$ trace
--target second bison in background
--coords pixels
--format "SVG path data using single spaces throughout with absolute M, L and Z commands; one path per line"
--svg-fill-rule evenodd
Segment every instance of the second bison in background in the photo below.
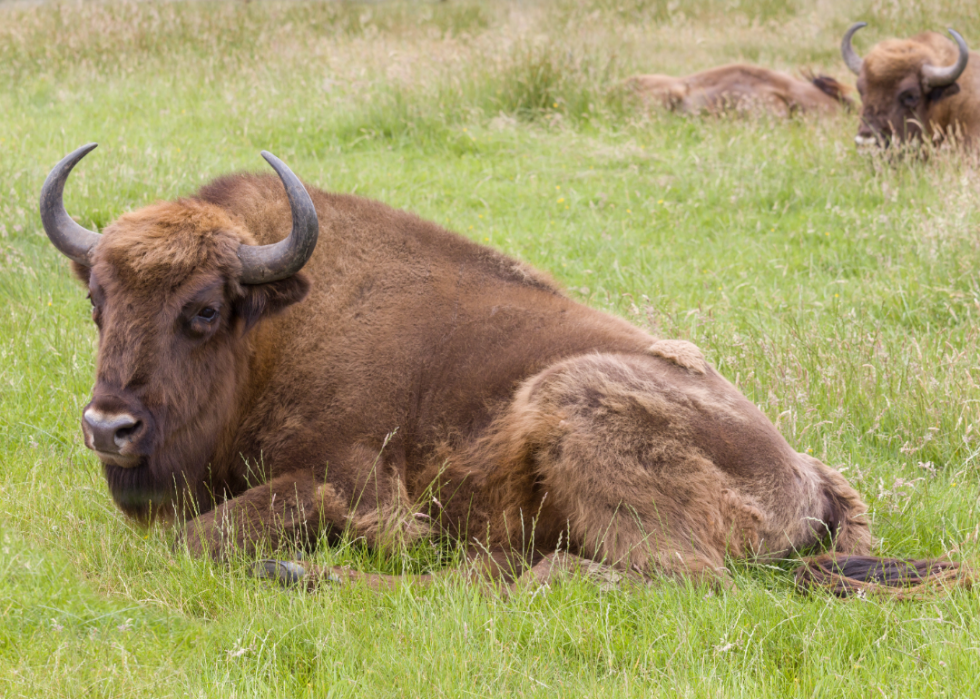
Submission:
M 939 143 L 952 137 L 973 148 L 980 144 L 980 57 L 969 51 L 963 38 L 955 30 L 949 30 L 956 43 L 935 32 L 925 32 L 908 39 L 889 39 L 874 46 L 862 60 L 851 45 L 853 33 L 868 25 L 860 21 L 849 29 L 842 40 L 841 51 L 846 65 L 858 77 L 857 86 L 863 103 L 860 127 L 855 140 L 858 145 L 889 145 L 892 141 L 901 142 L 928 140 Z
M 635 76 L 627 81 L 627 86 L 635 90 L 642 100 L 649 104 L 688 114 L 719 114 L 730 111 L 753 113 L 767 113 L 781 118 L 798 113 L 834 114 L 840 106 L 851 107 L 851 101 L 846 97 L 847 88 L 828 76 L 814 76 L 805 81 L 787 74 L 752 65 L 732 64 L 681 77 L 653 74 Z

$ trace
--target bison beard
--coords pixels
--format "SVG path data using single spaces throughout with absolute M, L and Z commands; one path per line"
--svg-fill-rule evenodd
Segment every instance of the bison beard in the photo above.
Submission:
M 545 581 L 558 570 L 575 570 L 607 582 L 667 577 L 726 583 L 725 558 L 777 559 L 807 547 L 832 551 L 833 559 L 809 559 L 800 586 L 827 584 L 838 594 L 879 586 L 965 581 L 948 562 L 896 564 L 867 557 L 872 543 L 862 500 L 839 473 L 789 446 L 766 417 L 707 363 L 698 348 L 686 341 L 657 339 L 621 320 L 572 301 L 545 274 L 409 214 L 368 200 L 306 188 L 280 161 L 265 153 L 280 178 L 237 174 L 214 181 L 192 198 L 154 205 L 122 216 L 99 236 L 71 221 L 61 202 L 67 174 L 94 145 L 77 150 L 56 166 L 42 188 L 41 211 L 46 232 L 88 287 L 99 335 L 96 386 L 82 416 L 85 441 L 103 461 L 112 496 L 127 516 L 184 520 L 184 541 L 191 552 L 220 559 L 270 550 L 293 552 L 346 532 L 380 548 L 402 547 L 425 536 L 456 540 L 469 550 L 475 574 L 507 580 Z M 256 565 L 255 574 L 308 585 L 357 579 L 382 588 L 398 580 L 271 559 Z

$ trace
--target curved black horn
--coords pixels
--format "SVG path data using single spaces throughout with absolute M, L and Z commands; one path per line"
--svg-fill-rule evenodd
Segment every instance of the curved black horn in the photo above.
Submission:
M 288 237 L 276 243 L 262 246 L 241 245 L 237 252 L 243 268 L 241 282 L 245 284 L 257 284 L 275 281 L 291 276 L 300 270 L 312 254 L 316 244 L 319 230 L 316 210 L 308 193 L 300 181 L 284 163 L 267 151 L 262 151 L 261 155 L 273 168 L 282 180 L 290 205 L 292 217 L 292 230 Z
M 841 53 L 844 61 L 847 66 L 855 75 L 859 75 L 860 73 L 863 60 L 854 50 L 851 43 L 852 36 L 859 30 L 867 26 L 867 22 L 859 22 L 852 25 L 844 35 L 841 45 Z
M 959 53 L 958 59 L 954 65 L 941 67 L 925 64 L 922 69 L 923 81 L 926 87 L 930 88 L 947 86 L 956 81 L 966 68 L 969 57 L 969 50 L 964 40 L 960 34 L 951 28 L 947 29 L 958 45 Z
M 100 235 L 79 225 L 68 214 L 63 205 L 63 191 L 66 180 L 74 167 L 84 156 L 97 147 L 97 143 L 90 143 L 74 151 L 59 162 L 49 173 L 42 187 L 40 197 L 40 213 L 44 229 L 54 246 L 67 257 L 84 266 L 91 266 L 89 258 L 92 249 L 100 239 Z

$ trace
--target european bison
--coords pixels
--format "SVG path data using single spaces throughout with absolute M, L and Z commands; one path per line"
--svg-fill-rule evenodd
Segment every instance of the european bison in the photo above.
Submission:
M 219 178 L 191 197 L 126 213 L 98 235 L 76 224 L 65 211 L 61 194 L 70 171 L 95 143 L 67 155 L 49 174 L 40 196 L 44 229 L 87 287 L 99 336 L 96 384 L 81 421 L 86 445 L 101 459 L 112 496 L 124 513 L 139 520 L 184 519 L 188 549 L 217 557 L 302 547 L 349 532 L 377 546 L 431 535 L 466 542 L 480 570 L 510 579 L 558 551 L 609 564 L 636 575 L 725 579 L 725 556 L 774 558 L 813 545 L 845 554 L 868 554 L 871 542 L 864 502 L 839 473 L 789 446 L 766 417 L 684 341 L 657 339 L 620 319 L 573 302 L 547 275 L 417 217 L 370 200 L 307 188 L 276 157 L 262 153 L 280 177 L 240 174 Z M 268 569 L 284 579 L 333 575 L 286 562 Z
M 859 129 L 855 140 L 858 145 L 889 145 L 892 141 L 903 142 L 926 140 L 938 143 L 952 136 L 968 146 L 975 147 L 980 143 L 980 56 L 969 51 L 963 38 L 954 29 L 948 29 L 956 44 L 936 32 L 925 32 L 908 39 L 889 39 L 874 46 L 862 60 L 852 46 L 853 34 L 868 24 L 860 22 L 851 26 L 842 39 L 841 52 L 847 67 L 858 77 L 857 85 L 863 104 Z
M 768 113 L 782 118 L 795 113 L 835 113 L 840 105 L 851 106 L 844 87 L 834 79 L 827 76 L 816 76 L 804 81 L 784 73 L 750 65 L 734 64 L 711 69 L 684 77 L 677 77 L 655 74 L 633 76 L 627 83 L 646 103 L 653 103 L 671 110 L 689 114 L 719 114 L 727 111 Z

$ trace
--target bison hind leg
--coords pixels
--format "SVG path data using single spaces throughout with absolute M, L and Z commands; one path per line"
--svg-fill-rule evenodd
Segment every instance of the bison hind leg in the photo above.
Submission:
M 758 549 L 758 527 L 763 517 L 759 510 L 725 487 L 710 461 L 696 457 L 677 468 L 689 481 L 687 488 L 675 479 L 659 479 L 638 471 L 632 474 L 645 484 L 620 483 L 609 489 L 596 487 L 587 458 L 579 461 L 580 468 L 575 468 L 574 448 L 567 445 L 562 454 L 563 463 L 550 468 L 548 463 L 539 460 L 538 467 L 543 486 L 554 498 L 553 506 L 567 524 L 569 550 L 597 564 L 610 567 L 626 575 L 637 575 L 644 579 L 670 579 L 727 588 L 732 583 L 724 562 L 726 555 L 743 557 Z M 618 477 L 630 480 L 623 467 Z
M 657 360 L 642 356 L 590 355 L 570 359 L 539 374 L 522 388 L 499 430 L 525 449 L 498 471 L 507 477 L 495 490 L 511 494 L 501 502 L 511 521 L 519 521 L 523 514 L 540 510 L 527 494 L 535 494 L 544 505 L 537 531 L 566 531 L 566 550 L 625 572 L 633 570 L 649 578 L 662 577 L 727 583 L 724 556 L 749 556 L 759 549 L 760 529 L 767 517 L 752 497 L 734 490 L 730 478 L 698 447 L 686 426 L 693 417 L 689 406 L 662 376 L 662 357 L 679 366 L 686 382 L 691 367 L 700 367 L 698 356 L 677 344 L 654 345 Z M 521 513 L 508 503 L 522 502 Z

